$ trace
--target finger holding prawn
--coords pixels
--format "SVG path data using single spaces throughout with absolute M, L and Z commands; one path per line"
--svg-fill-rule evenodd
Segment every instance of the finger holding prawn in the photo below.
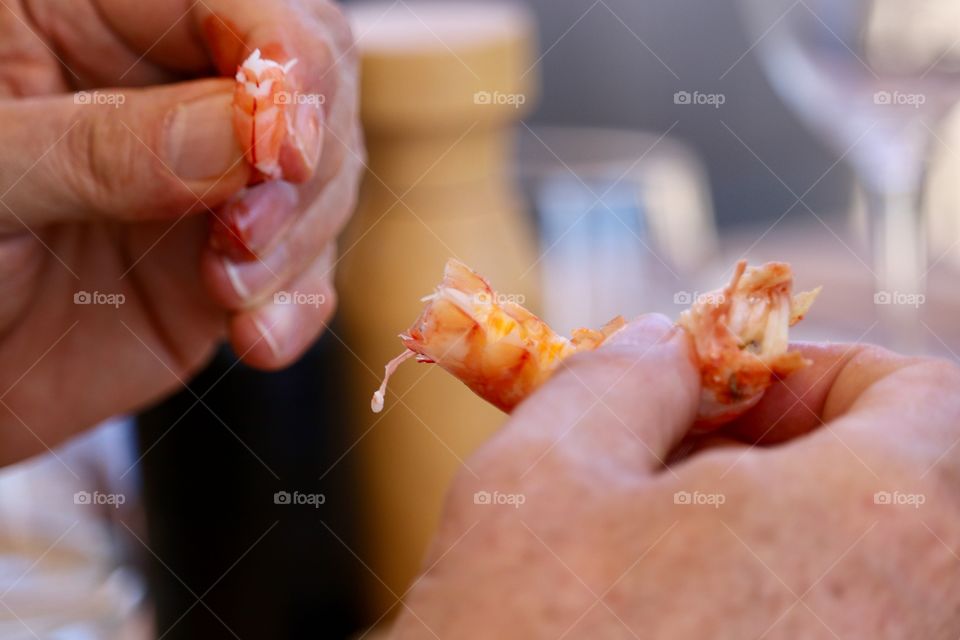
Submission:
M 305 182 L 311 178 L 320 156 L 322 140 L 322 110 L 314 106 L 297 106 L 300 94 L 290 73 L 299 61 L 294 58 L 283 63 L 262 56 L 260 49 L 255 49 L 240 66 L 237 72 L 233 108 L 233 125 L 247 161 L 255 171 L 254 184 L 239 194 L 217 214 L 211 232 L 210 247 L 230 259 L 238 262 L 254 260 L 292 219 L 298 198 L 291 195 L 292 189 L 280 187 L 274 183 Z
M 232 2 L 214 0 L 197 9 L 203 38 L 220 73 L 235 78 L 232 122 L 246 161 L 255 171 L 248 189 L 218 215 L 212 227 L 210 247 L 233 262 L 254 261 L 306 206 L 310 201 L 301 193 L 300 207 L 269 210 L 254 203 L 268 200 L 257 193 L 261 184 L 279 180 L 305 186 L 327 178 L 319 171 L 324 153 L 327 114 L 339 100 L 349 99 L 348 92 L 339 90 L 343 79 L 355 70 L 355 56 L 338 49 L 349 44 L 349 28 L 338 12 L 328 9 L 315 15 L 304 15 L 298 2 L 278 4 L 243 0 Z M 270 230 L 275 237 L 263 241 Z M 344 137 L 342 130 L 333 135 Z
M 279 238 L 269 239 L 269 228 L 262 229 L 267 245 L 256 245 L 256 254 L 253 260 L 232 261 L 209 247 L 201 254 L 201 274 L 214 301 L 235 314 L 230 322 L 230 340 L 236 353 L 255 366 L 274 368 L 290 362 L 309 345 L 306 337 L 315 337 L 333 312 L 336 302 L 332 283 L 336 256 L 333 240 L 355 206 L 360 160 L 358 151 L 337 153 L 343 160 L 327 182 L 316 181 L 297 187 L 281 182 L 264 183 L 253 188 L 259 192 L 269 188 L 275 192 L 265 199 L 267 206 L 289 206 L 296 209 L 295 215 L 274 214 L 278 225 L 287 222 Z M 281 300 L 296 295 L 293 304 L 277 305 L 278 295 Z M 300 200 L 294 203 L 285 199 L 290 190 Z M 353 108 L 348 101 L 341 109 L 346 114 Z M 255 236 L 259 233 L 255 217 L 251 229 Z M 348 135 L 343 144 L 356 144 Z
M 333 4 L 322 0 L 277 3 L 258 0 L 210 0 L 197 8 L 203 39 L 220 73 L 235 80 L 232 125 L 254 176 L 247 186 L 211 217 L 210 239 L 201 256 L 201 275 L 214 302 L 230 312 L 229 337 L 235 351 L 254 367 L 273 368 L 291 363 L 324 326 L 335 305 L 332 285 L 334 240 L 354 207 L 362 165 L 353 159 L 362 157 L 358 120 L 356 73 L 357 63 L 347 22 Z M 307 297 L 307 304 L 286 305 L 276 300 L 287 292 Z

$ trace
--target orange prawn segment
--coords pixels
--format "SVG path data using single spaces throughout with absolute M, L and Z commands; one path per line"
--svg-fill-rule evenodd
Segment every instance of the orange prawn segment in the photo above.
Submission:
M 296 63 L 295 59 L 284 64 L 262 57 L 258 48 L 240 66 L 236 75 L 237 83 L 234 98 L 234 127 L 248 160 L 257 170 L 270 179 L 282 178 L 280 163 L 281 149 L 288 135 L 289 122 L 288 109 L 291 94 L 288 85 L 288 73 Z
M 741 261 L 736 267 L 732 280 L 724 289 L 698 298 L 690 309 L 682 314 L 678 323 L 692 336 L 701 372 L 702 394 L 697 425 L 700 429 L 717 426 L 738 416 L 758 402 L 767 388 L 774 382 L 809 364 L 800 353 L 789 351 L 789 328 L 803 318 L 821 290 L 792 295 L 793 277 L 789 264 L 773 263 L 748 269 L 745 261 Z
M 516 303 L 501 300 L 484 279 L 459 262 L 449 260 L 443 281 L 433 294 L 423 299 L 427 304 L 416 323 L 400 338 L 408 350 L 387 365 L 385 380 L 371 402 L 374 412 L 382 411 L 387 381 L 400 364 L 414 355 L 419 362 L 439 364 L 492 404 L 508 412 L 550 378 L 564 359 L 576 353 L 597 349 L 626 324 L 620 316 L 599 330 L 577 329 L 570 340 L 554 333 L 543 321 Z M 702 296 L 681 316 L 678 324 L 691 335 L 701 376 L 702 394 L 695 428 L 702 429 L 716 427 L 735 418 L 754 405 L 773 382 L 809 364 L 799 352 L 789 352 L 788 328 L 803 319 L 821 289 L 794 295 L 792 269 L 785 263 L 772 263 L 748 269 L 745 261 L 740 262 L 729 285 L 720 291 Z
M 435 363 L 462 381 L 476 393 L 502 410 L 509 412 L 551 376 L 562 360 L 579 351 L 594 349 L 626 323 L 622 318 L 616 319 L 599 331 L 578 329 L 573 340 L 559 336 L 539 318 L 519 305 L 501 298 L 482 277 L 454 259 L 447 262 L 443 281 L 433 294 L 423 299 L 427 305 L 416 322 L 401 339 L 408 350 L 387 366 L 387 379 L 399 363 L 416 353 L 418 361 Z M 386 379 L 371 404 L 374 411 L 382 410 Z

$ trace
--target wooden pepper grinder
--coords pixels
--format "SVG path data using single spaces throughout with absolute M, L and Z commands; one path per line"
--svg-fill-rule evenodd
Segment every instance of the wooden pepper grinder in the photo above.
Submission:
M 375 617 L 391 609 L 416 575 L 436 525 L 446 488 L 468 455 L 501 425 L 505 418 L 438 367 L 410 362 L 391 380 L 384 413 L 375 416 L 370 410 L 370 396 L 380 383 L 384 364 L 404 349 L 396 335 L 408 329 L 423 308 L 420 299 L 439 283 L 447 258 L 456 257 L 489 277 L 502 292 L 520 296 L 536 310 L 536 244 L 513 179 L 512 162 L 514 127 L 535 101 L 533 22 L 528 13 L 517 6 L 484 1 L 449 3 L 373 3 L 348 6 L 362 59 L 362 115 L 367 138 L 369 166 L 356 215 L 340 243 L 342 258 L 338 271 L 342 336 L 356 356 L 347 365 L 352 424 L 358 443 L 350 455 L 359 456 L 364 482 L 357 495 L 363 499 L 368 546 L 362 555 L 386 587 L 371 577 L 369 595 Z

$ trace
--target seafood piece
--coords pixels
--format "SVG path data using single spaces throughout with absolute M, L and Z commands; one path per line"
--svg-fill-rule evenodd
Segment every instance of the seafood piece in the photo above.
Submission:
M 287 137 L 290 124 L 288 109 L 291 94 L 286 77 L 298 60 L 294 59 L 284 64 L 262 57 L 258 48 L 240 66 L 236 75 L 237 83 L 234 98 L 234 127 L 250 164 L 270 180 L 282 178 L 280 164 L 281 149 Z
M 433 294 L 423 299 L 427 304 L 416 323 L 400 338 L 407 350 L 387 365 L 385 379 L 370 403 L 374 413 L 383 410 L 387 382 L 399 365 L 413 356 L 420 363 L 436 363 L 455 376 L 486 400 L 508 413 L 554 374 L 562 361 L 577 352 L 595 350 L 627 323 L 619 316 L 599 330 L 577 329 L 570 339 L 557 335 L 541 320 L 518 304 L 500 298 L 483 278 L 453 259 L 446 264 L 444 279 Z M 789 265 L 774 262 L 748 270 L 745 260 L 740 262 L 729 285 L 716 293 L 698 297 L 691 309 L 682 314 L 678 324 L 692 336 L 704 386 L 695 429 L 718 427 L 740 415 L 756 403 L 775 380 L 809 364 L 798 352 L 788 351 L 788 328 L 804 317 L 820 290 L 792 295 L 792 275 Z
M 821 289 L 792 295 L 793 277 L 789 264 L 771 263 L 748 269 L 745 260 L 737 264 L 731 282 L 723 290 L 699 296 L 690 309 L 682 313 L 678 322 L 692 337 L 701 373 L 702 395 L 695 429 L 706 429 L 722 425 L 745 412 L 762 398 L 764 392 L 774 381 L 810 364 L 799 352 L 789 350 L 789 328 L 804 318 Z
M 387 365 L 385 379 L 370 403 L 374 412 L 382 411 L 387 382 L 398 366 L 412 356 L 422 363 L 435 363 L 458 378 L 480 396 L 504 411 L 509 412 L 548 379 L 562 360 L 577 352 L 594 349 L 625 324 L 623 318 L 617 317 L 600 330 L 577 329 L 570 340 L 553 332 L 542 320 L 519 305 L 499 297 L 486 280 L 458 261 L 450 259 L 446 265 L 444 279 L 433 294 L 423 299 L 427 304 L 419 318 L 401 339 L 408 350 Z

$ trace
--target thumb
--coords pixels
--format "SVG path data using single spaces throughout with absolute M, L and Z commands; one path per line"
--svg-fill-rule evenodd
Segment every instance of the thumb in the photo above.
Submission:
M 251 174 L 233 130 L 231 108 L 234 82 L 227 80 L 207 80 L 139 90 L 81 92 L 71 95 L 0 102 L 0 121 L 7 123 L 0 131 L 0 227 L 37 226 L 53 222 L 99 218 L 126 220 L 170 219 L 218 205 L 245 185 Z M 10 126 L 29 122 L 31 126 Z
M 511 426 L 544 435 L 553 443 L 563 438 L 567 449 L 606 465 L 620 462 L 628 468 L 653 470 L 662 467 L 669 453 L 688 431 L 696 417 L 700 392 L 699 376 L 686 334 L 663 316 L 649 315 L 634 321 L 616 334 L 598 351 L 573 357 L 542 389 L 515 410 Z

